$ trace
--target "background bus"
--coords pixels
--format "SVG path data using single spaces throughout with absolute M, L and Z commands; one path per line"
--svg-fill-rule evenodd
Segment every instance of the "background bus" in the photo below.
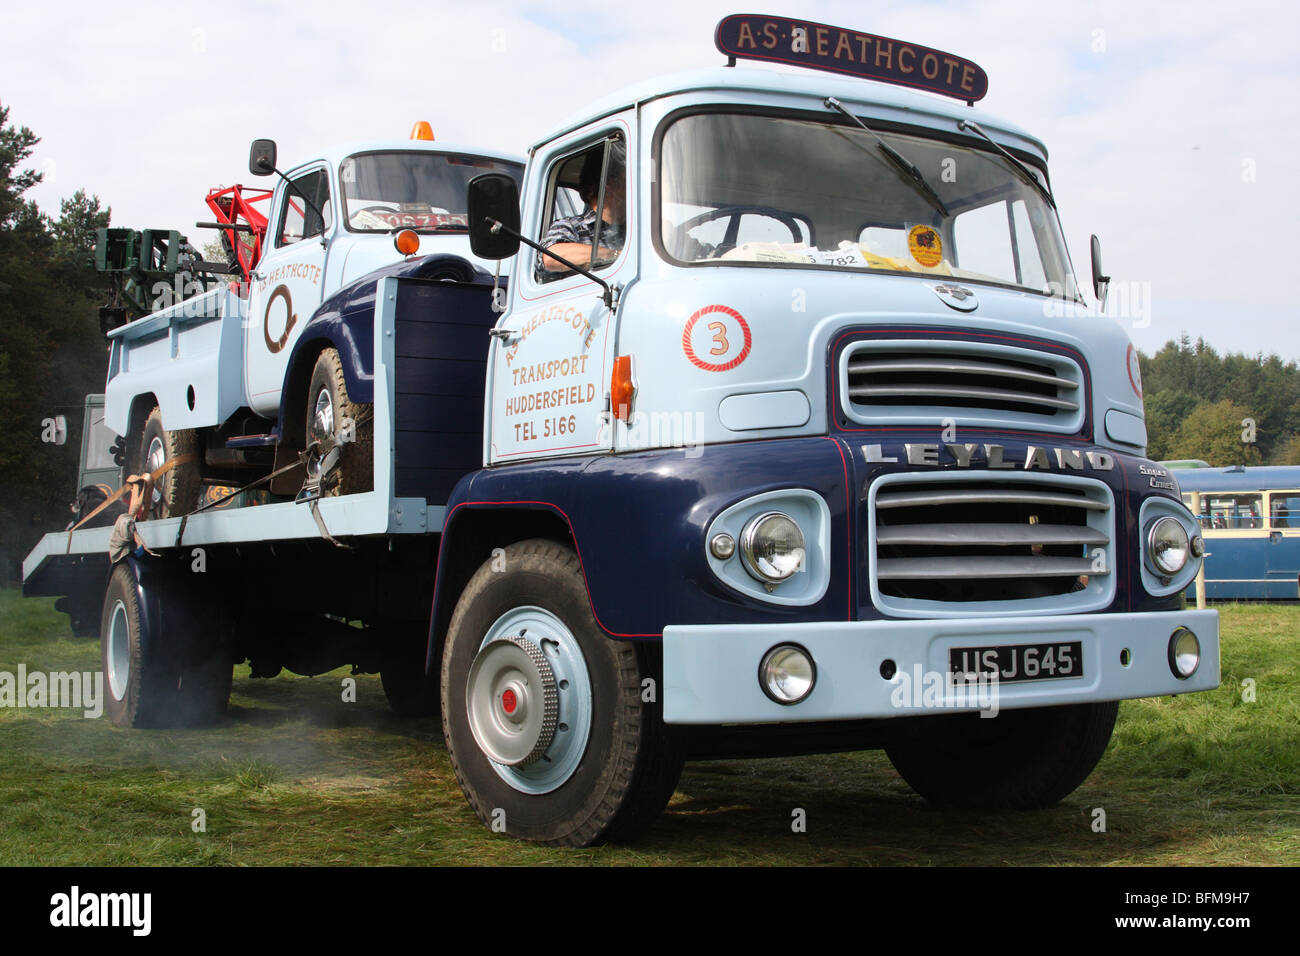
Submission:
M 1192 511 L 1192 492 L 1201 492 L 1199 520 L 1208 553 L 1205 562 L 1206 596 L 1212 600 L 1239 599 L 1289 601 L 1300 600 L 1300 466 L 1243 467 L 1239 465 L 1228 468 L 1189 468 L 1177 474 L 1184 502 Z M 1194 587 L 1188 590 L 1189 597 L 1194 595 Z

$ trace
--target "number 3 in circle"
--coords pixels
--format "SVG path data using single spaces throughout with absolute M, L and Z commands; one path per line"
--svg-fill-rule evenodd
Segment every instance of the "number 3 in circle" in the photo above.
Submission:
M 699 309 L 688 320 L 682 333 L 682 348 L 688 360 L 698 368 L 712 372 L 726 372 L 744 362 L 752 347 L 752 334 L 747 322 L 737 310 L 720 304 L 712 304 Z M 699 321 L 707 315 L 712 319 L 703 324 Z M 699 354 L 706 354 L 710 360 L 702 359 Z

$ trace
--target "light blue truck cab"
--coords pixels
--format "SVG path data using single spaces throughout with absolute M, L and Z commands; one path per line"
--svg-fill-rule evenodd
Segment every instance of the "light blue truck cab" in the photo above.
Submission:
M 277 174 L 261 254 L 247 282 L 224 283 L 194 296 L 187 286 L 155 288 L 157 310 L 109 333 L 110 351 L 105 410 L 107 426 L 126 438 L 128 471 L 154 470 L 172 457 L 191 456 L 158 482 L 156 516 L 181 515 L 193 509 L 201 481 L 246 481 L 294 459 L 310 438 L 334 432 L 333 421 L 351 415 L 362 418 L 373 402 L 374 359 L 369 325 L 373 309 L 356 309 L 356 301 L 372 294 L 381 269 L 426 278 L 469 281 L 489 264 L 475 258 L 468 246 L 464 211 L 465 183 L 489 169 L 522 176 L 521 157 L 439 142 L 419 123 L 410 140 L 354 143 L 335 147 L 281 172 L 275 169 L 274 144 L 267 140 L 269 165 L 250 170 L 259 175 Z M 337 494 L 369 490 L 369 462 L 357 453 L 342 474 Z M 292 494 L 304 478 L 290 473 L 275 490 Z M 370 447 L 364 421 L 357 431 L 358 450 Z M 406 233 L 400 250 L 394 236 Z
M 906 780 L 933 802 L 994 807 L 1044 806 L 1072 792 L 1102 756 L 1121 699 L 1209 690 L 1219 684 L 1217 612 L 1184 609 L 1181 596 L 1199 566 L 1199 530 L 1167 472 L 1148 461 L 1136 353 L 1118 323 L 1083 306 L 1050 193 L 1046 148 L 1029 133 L 967 105 L 983 72 L 966 60 L 898 41 L 781 17 L 733 16 L 718 26 L 724 53 L 815 67 L 799 74 L 724 67 L 656 79 L 602 99 L 533 147 L 518 210 L 509 183 L 491 176 L 470 185 L 471 236 L 482 253 L 513 258 L 508 304 L 493 333 L 485 398 L 484 470 L 463 480 L 448 502 L 428 663 L 441 671 L 445 732 L 463 789 L 486 823 L 502 807 L 511 833 L 572 843 L 613 834 L 671 789 L 673 754 L 768 753 L 883 745 Z M 833 75 L 888 49 L 891 85 Z M 510 523 L 527 520 L 548 543 L 508 544 Z M 471 539 L 484 542 L 482 567 L 453 568 Z M 897 86 L 936 77 L 958 100 Z M 577 797 L 595 786 L 618 795 L 594 810 Z M 575 245 L 574 204 L 592 209 Z M 592 741 L 616 756 L 590 764 Z

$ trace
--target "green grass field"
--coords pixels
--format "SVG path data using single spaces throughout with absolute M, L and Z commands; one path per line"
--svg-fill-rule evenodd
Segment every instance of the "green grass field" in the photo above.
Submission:
M 1296 865 L 1300 855 L 1300 608 L 1223 607 L 1223 685 L 1213 693 L 1123 703 L 1110 750 L 1087 782 L 1055 809 L 1017 815 L 932 811 L 902 782 L 882 753 L 689 764 L 670 807 L 646 837 L 633 846 L 562 850 L 523 844 L 484 829 L 456 786 L 436 719 L 404 721 L 391 716 L 377 678 L 359 677 L 356 703 L 341 701 L 343 671 L 313 679 L 250 680 L 246 666 L 238 669 L 228 717 L 216 728 L 188 731 L 127 731 L 69 710 L 0 709 L 0 865 L 483 865 L 883 864 Z M 99 670 L 98 641 L 73 638 L 49 599 L 22 599 L 16 590 L 0 591 L 0 671 Z M 791 832 L 792 812 L 806 811 L 807 832 Z M 1106 832 L 1093 832 L 1094 808 L 1105 809 Z M 206 833 L 191 829 L 196 807 L 206 815 Z M 1255 703 L 1243 701 L 1243 680 L 1254 680 Z

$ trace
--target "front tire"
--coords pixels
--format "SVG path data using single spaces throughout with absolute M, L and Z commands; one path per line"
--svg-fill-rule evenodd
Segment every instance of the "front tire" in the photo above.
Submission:
M 327 348 L 320 354 L 314 367 L 307 394 L 306 421 L 306 442 L 322 441 L 329 437 L 337 437 L 342 441 L 340 462 L 333 480 L 328 487 L 322 486 L 322 494 L 326 496 L 342 495 L 370 491 L 373 486 L 373 423 L 370 415 L 371 405 L 352 402 L 349 397 L 340 356 L 335 348 Z M 344 421 L 352 421 L 353 435 L 346 435 Z M 309 477 L 314 477 L 318 462 L 308 464 Z
M 185 455 L 192 455 L 191 460 L 177 465 L 158 478 L 154 485 L 152 499 L 146 505 L 146 517 L 151 519 L 182 516 L 193 511 L 197 505 L 201 476 L 197 433 L 193 430 L 168 430 L 163 427 L 160 409 L 155 405 L 144 420 L 135 447 L 135 452 L 130 471 L 137 474 L 156 471 L 167 461 Z
M 995 718 L 985 718 L 975 713 L 917 718 L 917 736 L 885 748 L 894 767 L 914 790 L 935 806 L 971 809 L 1021 810 L 1051 807 L 1076 789 L 1097 766 L 1110 739 L 1118 711 L 1117 701 L 1001 711 Z
M 682 750 L 664 729 L 655 683 L 643 687 L 643 678 L 657 674 L 652 647 L 608 639 L 594 620 L 576 553 L 551 541 L 533 540 L 512 545 L 478 569 L 460 598 L 450 624 L 442 658 L 441 689 L 444 736 L 455 774 L 471 806 L 487 826 L 520 838 L 557 845 L 582 846 L 635 837 L 653 822 L 671 797 L 682 768 Z

